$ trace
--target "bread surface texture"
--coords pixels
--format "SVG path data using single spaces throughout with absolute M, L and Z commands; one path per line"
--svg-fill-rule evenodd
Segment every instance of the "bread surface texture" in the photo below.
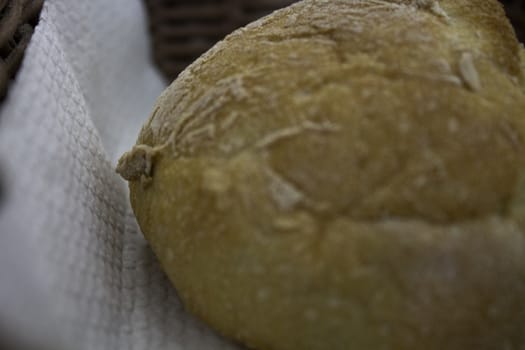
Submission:
M 525 69 L 525 55 L 497 0 L 304 0 L 232 33 L 183 72 L 159 98 L 133 149 L 119 161 L 118 171 L 130 181 L 131 203 L 143 232 L 187 308 L 224 335 L 260 350 L 348 350 L 381 349 L 475 350 L 525 349 Z

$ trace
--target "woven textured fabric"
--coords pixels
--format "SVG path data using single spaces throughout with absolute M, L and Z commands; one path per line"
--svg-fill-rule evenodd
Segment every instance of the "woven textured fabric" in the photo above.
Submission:
M 150 27 L 155 61 L 161 70 L 171 82 L 183 69 L 218 41 L 235 29 L 251 22 L 275 10 L 291 4 L 295 0 L 202 0 L 198 1 L 186 0 L 145 0 L 150 18 Z
M 113 170 L 119 153 L 133 144 L 141 125 L 151 111 L 155 99 L 166 86 L 149 60 L 146 21 L 141 0 L 46 0 L 22 65 L 0 109 L 0 157 L 7 194 L 0 208 L 0 349 L 20 349 L 27 344 L 29 349 L 78 350 L 161 350 L 214 350 L 235 348 L 184 311 L 175 291 L 162 272 L 148 246 L 140 234 L 130 208 L 126 185 Z
M 0 101 L 4 98 L 7 91 L 8 84 L 14 77 L 20 65 L 23 55 L 32 35 L 34 27 L 38 21 L 39 14 L 44 0 L 0 0 Z

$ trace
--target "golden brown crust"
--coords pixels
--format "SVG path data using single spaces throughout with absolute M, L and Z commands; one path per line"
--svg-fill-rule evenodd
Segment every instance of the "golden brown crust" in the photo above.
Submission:
M 524 90 L 525 90 L 525 45 L 524 47 L 522 43 L 521 46 L 520 50 L 521 64 L 521 84 Z
M 261 349 L 480 349 L 519 348 L 525 346 L 525 234 L 524 117 L 525 106 L 523 54 L 500 5 L 496 0 L 367 0 L 306 0 L 280 11 L 230 35 L 190 67 L 162 94 L 152 115 L 140 133 L 138 144 L 155 151 L 148 187 L 136 175 L 130 184 L 132 204 L 142 229 L 186 304 L 197 314 L 225 334 Z M 134 152 L 123 162 L 143 166 L 132 154 L 142 157 L 144 152 Z

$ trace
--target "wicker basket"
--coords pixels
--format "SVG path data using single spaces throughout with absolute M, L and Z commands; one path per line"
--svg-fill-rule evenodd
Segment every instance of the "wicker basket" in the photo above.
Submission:
M 293 0 L 201 0 L 197 1 L 189 0 L 145 0 L 150 18 L 150 26 L 152 38 L 154 60 L 160 69 L 170 81 L 189 64 L 226 35 L 236 29 L 279 8 L 284 7 L 294 2 Z

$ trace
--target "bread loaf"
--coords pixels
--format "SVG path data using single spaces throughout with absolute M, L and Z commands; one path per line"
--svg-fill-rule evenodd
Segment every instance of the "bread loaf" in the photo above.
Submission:
M 234 32 L 189 67 L 161 95 L 134 148 L 120 159 L 118 170 L 130 183 L 131 202 L 141 229 L 188 309 L 225 335 L 259 350 L 336 350 L 391 349 L 438 350 L 525 349 L 525 56 L 497 0 L 304 0 Z

